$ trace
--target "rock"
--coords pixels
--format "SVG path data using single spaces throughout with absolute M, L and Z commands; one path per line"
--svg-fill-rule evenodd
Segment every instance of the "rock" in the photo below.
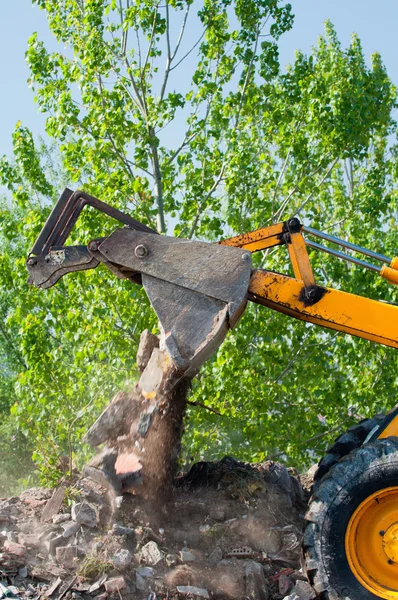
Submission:
M 92 505 L 85 501 L 79 503 L 75 503 L 72 507 L 72 519 L 78 523 L 85 525 L 91 528 L 93 528 L 97 525 L 98 521 L 98 515 L 96 509 Z
M 216 565 L 222 560 L 223 556 L 222 550 L 218 547 L 216 547 L 211 553 L 208 558 L 208 561 L 211 566 L 215 566 Z
M 71 520 L 71 516 L 70 513 L 64 513 L 62 514 L 58 514 L 53 516 L 52 519 L 53 524 L 60 524 Z
M 278 590 L 282 597 L 286 596 L 291 590 L 293 586 L 293 582 L 292 581 L 286 574 L 282 573 L 279 577 L 278 582 Z
M 111 439 L 114 440 L 119 436 L 127 433 L 131 423 L 135 416 L 136 411 L 135 408 L 136 403 L 129 394 L 122 392 L 118 392 L 88 431 L 84 437 L 84 441 L 95 447 Z
M 144 563 L 148 563 L 150 565 L 155 565 L 159 563 L 163 558 L 163 554 L 160 550 L 156 542 L 150 541 L 142 547 L 140 554 L 141 555 L 141 559 Z
M 115 523 L 112 527 L 112 534 L 117 536 L 121 536 L 125 535 L 130 536 L 134 534 L 134 529 L 120 525 L 120 524 Z
M 140 341 L 136 357 L 137 363 L 138 368 L 140 372 L 143 372 L 148 363 L 154 349 L 159 347 L 159 338 L 148 330 L 144 330 L 140 337 Z
M 155 573 L 153 568 L 151 567 L 140 567 L 136 569 L 136 573 L 137 573 L 142 577 L 144 578 L 153 577 Z
M 127 586 L 125 579 L 121 576 L 117 577 L 114 577 L 106 581 L 104 585 L 105 585 L 105 590 L 109 593 L 116 593 L 126 588 Z
M 49 597 L 54 593 L 62 582 L 62 580 L 59 576 L 52 584 L 46 593 L 46 596 Z
M 268 555 L 276 555 L 280 551 L 282 547 L 282 543 L 280 533 L 275 529 L 267 529 L 263 531 L 263 536 L 261 546 L 261 550 L 265 551 Z
M 154 569 L 150 567 L 141 567 L 136 569 L 136 588 L 140 591 L 147 591 L 149 588 L 148 584 L 147 579 L 154 577 Z
M 71 537 L 77 533 L 80 528 L 80 524 L 76 522 L 72 521 L 70 521 L 63 524 L 61 525 L 64 529 L 62 536 L 65 538 Z
M 71 569 L 77 566 L 77 559 L 81 557 L 85 554 L 81 549 L 76 546 L 61 546 L 56 548 L 56 559 L 59 564 L 66 568 Z
M 19 577 L 23 578 L 23 579 L 27 577 L 28 575 L 28 570 L 26 566 L 24 567 L 19 568 L 18 573 Z
M 195 586 L 177 586 L 177 590 L 179 594 L 199 597 L 202 598 L 209 599 L 210 597 L 208 592 L 206 589 L 197 587 Z
M 25 555 L 27 549 L 24 545 L 11 541 L 7 539 L 4 543 L 3 548 L 3 550 L 9 554 L 21 557 Z
M 283 600 L 313 600 L 316 596 L 316 594 L 311 586 L 307 582 L 303 581 L 297 581 L 297 582 L 290 595 Z
M 60 486 L 54 490 L 52 496 L 47 502 L 43 510 L 41 518 L 42 523 L 52 520 L 53 516 L 57 514 L 61 507 L 65 497 L 66 491 L 66 486 Z
M 180 557 L 181 561 L 185 563 L 188 562 L 192 562 L 196 560 L 196 555 L 187 548 L 185 546 L 180 552 Z
M 52 537 L 45 541 L 44 545 L 48 552 L 50 556 L 55 556 L 56 554 L 56 549 L 61 546 L 65 545 L 65 538 L 61 535 L 57 535 L 59 536 Z
M 18 536 L 18 543 L 26 546 L 32 548 L 37 548 L 40 546 L 40 542 L 39 538 L 37 534 L 21 533 Z
M 167 358 L 165 353 L 158 348 L 154 348 L 148 363 L 141 376 L 139 381 L 139 385 L 145 398 L 152 397 L 160 387 L 167 364 Z
M 121 549 L 117 550 L 112 558 L 112 561 L 115 567 L 119 569 L 124 569 L 130 565 L 132 561 L 132 555 L 130 551 L 126 549 L 122 548 L 119 548 Z
M 169 567 L 173 566 L 177 564 L 177 556 L 173 554 L 167 554 L 165 560 L 167 566 Z
M 105 574 L 104 574 L 94 583 L 91 585 L 88 591 L 90 594 L 95 592 L 101 588 L 103 586 L 107 579 L 107 575 Z
M 145 580 L 142 576 L 137 573 L 136 574 L 136 579 L 135 581 L 136 589 L 143 592 L 147 590 L 147 584 Z
M 245 589 L 245 597 L 249 600 L 269 600 L 269 592 L 265 577 L 263 568 L 261 564 L 251 560 L 245 561 L 244 567 Z

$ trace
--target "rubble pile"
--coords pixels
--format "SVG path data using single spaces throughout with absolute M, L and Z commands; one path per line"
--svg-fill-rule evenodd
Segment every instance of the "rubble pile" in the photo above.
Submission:
M 20 496 L 0 500 L 0 596 L 39 599 L 105 600 L 109 598 L 145 600 L 209 599 L 220 600 L 311 600 L 314 595 L 300 569 L 300 553 L 306 498 L 298 477 L 279 463 L 270 462 L 251 466 L 227 457 L 219 462 L 211 463 L 202 462 L 194 465 L 188 473 L 174 479 L 173 495 L 166 512 L 154 513 L 144 498 L 130 494 L 116 497 L 87 477 L 78 479 L 68 488 L 26 490 Z

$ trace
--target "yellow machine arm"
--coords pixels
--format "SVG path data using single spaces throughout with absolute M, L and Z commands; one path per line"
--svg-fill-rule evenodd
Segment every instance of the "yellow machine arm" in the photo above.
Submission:
M 219 244 L 235 247 L 254 252 L 280 245 L 287 245 L 295 277 L 259 269 L 252 271 L 248 291 L 248 299 L 293 317 L 328 328 L 344 332 L 388 346 L 398 348 L 398 306 L 338 290 L 316 285 L 307 250 L 307 246 L 320 250 L 374 271 L 391 283 L 398 284 L 398 258 L 392 259 L 335 237 L 302 225 L 298 219 L 293 218 L 288 221 L 224 240 Z M 305 239 L 303 233 L 322 238 L 387 264 L 379 267 L 344 253 Z

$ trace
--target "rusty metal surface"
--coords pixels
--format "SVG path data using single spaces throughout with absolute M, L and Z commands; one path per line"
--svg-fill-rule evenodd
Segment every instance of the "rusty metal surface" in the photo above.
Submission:
M 116 229 L 99 247 L 99 251 L 109 261 L 119 266 L 121 265 L 141 274 L 150 276 L 224 302 L 228 305 L 229 318 L 232 327 L 241 313 L 242 305 L 245 301 L 251 270 L 251 253 L 237 248 L 164 236 L 157 236 L 128 229 Z M 145 252 L 137 256 L 135 252 L 137 247 L 145 247 Z
M 115 208 L 82 191 L 78 190 L 74 192 L 66 187 L 47 220 L 30 253 L 36 255 L 45 254 L 53 246 L 62 246 L 68 237 L 81 212 L 86 205 L 92 206 L 99 211 L 124 224 L 139 230 L 156 234 L 157 232 Z
M 227 303 L 168 282 L 159 280 L 147 275 L 143 275 L 143 284 L 152 305 L 158 317 L 163 330 L 161 338 L 168 354 L 178 369 L 188 377 L 192 376 L 200 367 L 215 351 L 223 341 L 229 329 Z
M 92 269 L 98 266 L 99 262 L 96 258 L 91 255 L 85 246 L 70 246 L 72 247 L 55 248 L 49 251 L 46 255 L 32 256 L 27 260 L 27 268 L 30 275 L 29 282 L 33 284 L 37 287 L 48 288 L 55 284 L 66 273 L 83 270 Z

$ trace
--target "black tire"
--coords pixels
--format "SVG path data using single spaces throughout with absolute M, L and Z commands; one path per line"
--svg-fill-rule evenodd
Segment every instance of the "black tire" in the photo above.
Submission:
M 380 597 L 367 590 L 357 579 L 352 572 L 346 557 L 345 546 L 345 534 L 351 517 L 359 505 L 371 495 L 378 491 L 391 486 L 398 486 L 398 437 L 391 437 L 373 442 L 353 451 L 331 468 L 312 497 L 306 517 L 307 523 L 303 544 L 305 564 L 308 577 L 320 600 L 380 600 Z
M 329 472 L 330 468 L 336 464 L 345 456 L 355 449 L 361 447 L 370 432 L 383 421 L 386 415 L 378 414 L 371 419 L 365 419 L 352 426 L 344 433 L 337 437 L 333 445 L 328 449 L 326 454 L 318 464 L 318 468 L 314 476 L 312 492 L 314 493 L 318 487 L 323 477 Z

